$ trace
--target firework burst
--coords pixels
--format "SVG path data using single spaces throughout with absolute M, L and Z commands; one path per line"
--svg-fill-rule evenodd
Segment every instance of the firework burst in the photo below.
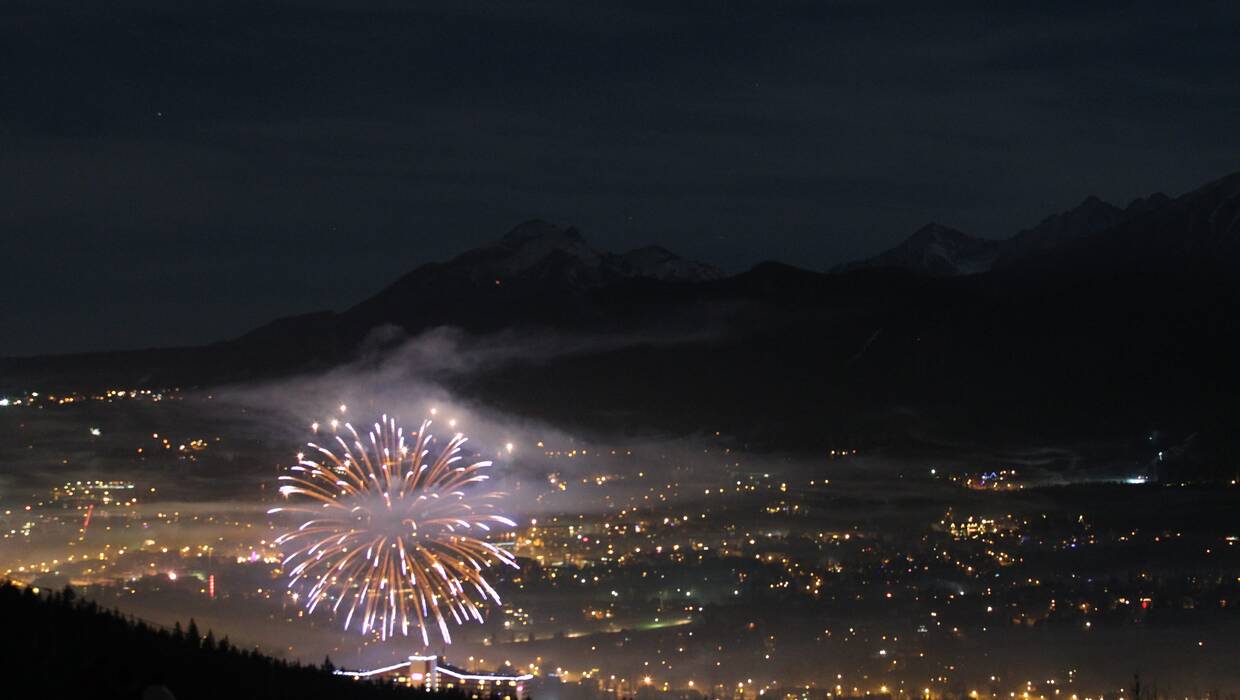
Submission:
M 305 602 L 310 612 L 322 605 L 345 615 L 345 630 L 358 618 L 363 635 L 377 629 L 382 638 L 419 630 L 424 644 L 429 644 L 428 626 L 436 625 L 444 641 L 451 643 L 448 622 L 482 621 L 482 609 L 490 601 L 499 604 L 499 596 L 484 576 L 497 563 L 517 567 L 512 553 L 481 538 L 495 525 L 516 526 L 513 521 L 495 512 L 495 502 L 502 494 L 480 490 L 489 461 L 466 462 L 462 447 L 467 439 L 458 433 L 438 450 L 428 420 L 409 436 L 386 414 L 364 440 L 350 424 L 344 424 L 345 436 L 337 435 L 333 449 L 311 443 L 307 446 L 319 459 L 303 458 L 281 480 L 280 492 L 291 504 L 268 511 L 300 514 L 306 518 L 299 527 L 275 539 L 285 554 L 284 565 L 290 577 L 289 589 L 305 590 Z

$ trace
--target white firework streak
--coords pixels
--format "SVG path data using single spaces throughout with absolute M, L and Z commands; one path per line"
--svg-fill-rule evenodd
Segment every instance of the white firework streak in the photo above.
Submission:
M 489 477 L 481 471 L 492 465 L 488 460 L 462 465 L 464 436 L 458 433 L 429 461 L 435 440 L 427 420 L 408 439 L 395 420 L 384 415 L 364 440 L 348 422 L 343 426 L 352 440 L 337 435 L 335 450 L 309 442 L 309 447 L 320 459 L 304 458 L 282 477 L 279 491 L 291 505 L 270 509 L 268 513 L 293 513 L 308 517 L 295 529 L 274 540 L 285 554 L 284 565 L 290 577 L 288 587 L 306 590 L 305 603 L 311 613 L 323 602 L 335 613 L 345 606 L 345 630 L 357 617 L 363 635 L 376 629 L 383 638 L 417 629 L 425 645 L 430 645 L 428 627 L 434 624 L 445 643 L 451 643 L 448 619 L 460 624 L 470 619 L 482 622 L 482 609 L 489 601 L 500 604 L 500 597 L 483 575 L 496 564 L 518 567 L 511 552 L 469 533 L 488 533 L 493 525 L 516 526 L 513 521 L 494 511 L 501 492 L 475 492 Z

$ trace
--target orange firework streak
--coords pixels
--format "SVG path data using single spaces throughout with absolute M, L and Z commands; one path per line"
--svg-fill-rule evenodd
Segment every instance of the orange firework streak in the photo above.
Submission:
M 346 607 L 345 629 L 358 614 L 363 634 L 377 629 L 384 640 L 398 629 L 407 636 L 412 626 L 420 632 L 424 644 L 429 644 L 428 625 L 433 619 L 444 641 L 450 643 L 449 616 L 459 625 L 471 618 L 482 622 L 481 608 L 489 600 L 499 604 L 499 596 L 483 575 L 495 563 L 517 567 L 512 553 L 468 533 L 489 532 L 493 524 L 516 526 L 513 521 L 493 511 L 499 492 L 469 493 L 490 477 L 480 472 L 491 464 L 488 460 L 457 467 L 466 438 L 458 432 L 430 463 L 426 461 L 434 441 L 428 420 L 407 440 L 402 428 L 385 415 L 368 435 L 368 446 L 350 424 L 345 424 L 353 443 L 336 436 L 341 455 L 311 442 L 308 447 L 324 456 L 322 462 L 304 459 L 289 469 L 296 474 L 281 476 L 280 493 L 287 499 L 298 497 L 300 504 L 267 511 L 299 513 L 310 516 L 297 529 L 282 535 L 275 542 L 286 549 L 285 567 L 291 563 L 289 587 L 307 587 L 306 604 L 311 612 L 322 603 L 329 603 L 334 613 Z

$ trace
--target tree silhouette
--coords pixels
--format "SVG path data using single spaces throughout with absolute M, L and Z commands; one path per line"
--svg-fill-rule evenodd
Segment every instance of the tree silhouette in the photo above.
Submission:
M 104 610 L 67 589 L 37 595 L 31 589 L 0 580 L 0 617 L 8 630 L 21 630 L 20 634 L 0 635 L 0 658 L 27 678 L 37 679 L 44 697 L 140 697 L 147 688 L 164 686 L 179 700 L 211 700 L 233 697 L 269 700 L 407 698 L 411 700 L 467 700 L 464 694 L 448 692 L 433 693 L 377 681 L 360 681 L 327 672 L 335 666 L 326 657 L 321 667 L 274 659 L 251 650 L 237 650 L 226 638 L 217 643 L 211 630 L 200 640 L 196 621 L 191 620 L 184 634 L 179 622 L 170 629 L 155 626 L 114 611 Z

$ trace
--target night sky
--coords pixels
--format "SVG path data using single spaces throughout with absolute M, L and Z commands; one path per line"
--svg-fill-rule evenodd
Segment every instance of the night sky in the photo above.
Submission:
M 0 3 L 0 356 L 198 343 L 234 336 L 274 317 L 353 304 L 415 266 L 490 241 L 529 217 L 576 225 L 601 249 L 623 249 L 654 242 L 735 272 L 772 257 L 818 269 L 884 249 L 932 219 L 984 236 L 1004 237 L 1094 193 L 1118 204 L 1157 190 L 1174 195 L 1240 168 L 1240 3 L 1138 5 L 1094 2 L 982 3 L 945 8 L 939 3 L 803 3 L 649 2 L 608 9 L 597 2 L 286 1 L 10 2 Z

